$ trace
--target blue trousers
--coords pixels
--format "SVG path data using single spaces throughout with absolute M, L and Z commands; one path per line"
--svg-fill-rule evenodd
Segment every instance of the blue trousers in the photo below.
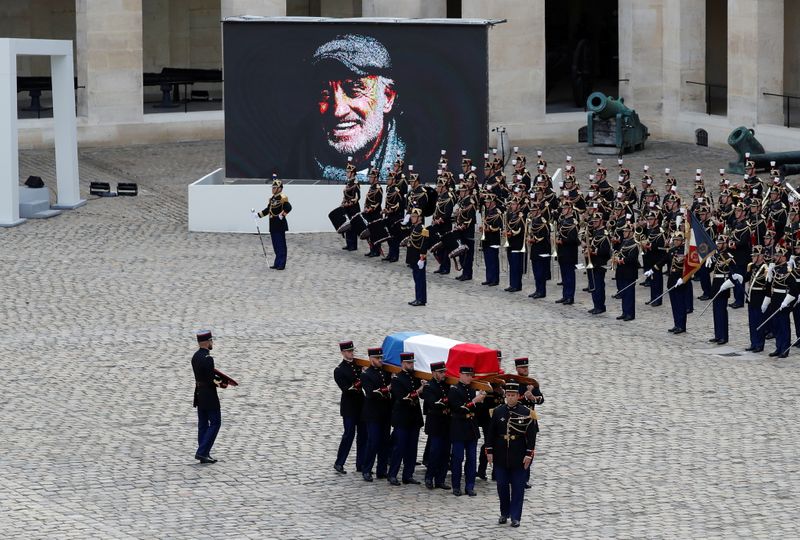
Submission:
M 794 322 L 795 330 L 795 337 L 800 337 L 800 302 L 797 302 L 792 309 L 792 318 Z
M 344 466 L 352 446 L 354 439 L 356 439 L 356 470 L 362 469 L 367 438 L 366 429 L 366 424 L 359 421 L 359 417 L 342 417 L 344 430 L 339 446 L 335 463 L 337 465 Z
M 711 284 L 710 269 L 704 265 L 695 273 L 700 283 L 703 295 L 710 297 L 713 296 L 712 293 Z
M 494 469 L 497 486 L 497 491 L 500 501 L 500 512 L 501 516 L 509 517 L 513 520 L 520 521 L 521 517 L 524 499 L 526 478 L 528 474 L 529 469 L 499 467 L 495 464 Z
M 345 232 L 346 246 L 349 250 L 357 250 L 358 248 L 357 242 L 358 238 L 355 232 L 351 229 Z
M 524 254 L 520 252 L 509 251 L 507 254 L 509 269 L 509 286 L 513 288 L 522 289 L 522 277 L 524 258 Z
M 574 300 L 575 288 L 576 281 L 575 268 L 575 264 L 566 264 L 559 261 L 559 267 L 561 272 L 562 288 L 562 298 L 572 300 Z
M 199 456 L 209 456 L 214 443 L 221 426 L 221 409 L 205 409 L 197 407 L 198 423 L 198 447 L 196 453 Z
M 744 305 L 745 293 L 744 287 L 744 283 L 739 283 L 738 281 L 734 281 L 734 286 L 733 291 L 735 304 Z M 736 264 L 732 266 L 732 273 L 737 273 L 743 276 L 747 275 L 746 274 L 746 265 L 740 265 Z
M 450 452 L 450 444 L 449 437 L 444 434 L 439 436 L 429 436 L 430 447 L 425 478 L 426 482 L 433 482 L 437 485 L 441 485 L 445 483 Z
M 491 247 L 485 247 L 483 251 L 484 262 L 485 264 L 486 281 L 493 283 L 498 283 L 500 278 L 499 257 L 499 248 Z
M 546 284 L 549 274 L 549 269 L 551 262 L 549 257 L 541 257 L 537 255 L 534 255 L 531 260 L 532 272 L 534 277 L 535 291 L 543 296 L 546 296 Z
M 462 275 L 472 280 L 473 274 L 475 244 L 474 239 L 466 239 L 462 242 L 470 248 L 461 256 Z
M 400 241 L 393 237 L 387 241 L 389 247 L 388 249 L 388 253 L 387 257 L 391 259 L 399 259 L 400 248 L 399 247 Z
M 396 478 L 402 462 L 403 467 L 402 476 L 402 480 L 409 480 L 413 478 L 417 454 L 417 450 L 419 439 L 419 427 L 410 428 L 396 427 L 392 434 L 392 448 L 390 466 L 388 472 L 389 478 Z
M 451 260 L 446 249 L 442 249 L 436 254 L 439 265 L 439 271 L 449 273 L 451 269 Z
M 470 441 L 452 441 L 452 454 L 451 463 L 452 485 L 453 489 L 460 489 L 462 473 L 462 464 L 465 483 L 465 489 L 470 490 L 474 489 L 476 474 L 476 463 L 477 441 L 474 440 Z
M 362 472 L 367 473 L 371 472 L 377 458 L 376 474 L 384 477 L 387 473 L 389 457 L 391 446 L 390 431 L 391 427 L 388 421 L 371 421 L 367 423 L 367 437 L 366 450 L 362 467 Z
M 690 280 L 679 288 L 684 288 L 686 297 L 685 302 L 687 313 L 694 311 L 693 310 L 693 303 L 694 297 L 692 281 Z
M 626 315 L 630 317 L 635 317 L 635 300 L 636 286 L 632 285 L 636 280 L 634 279 L 618 279 L 617 284 L 618 290 L 622 290 L 623 288 L 628 287 L 621 295 L 621 303 L 622 315 Z
M 606 307 L 605 302 L 606 298 L 605 287 L 605 276 L 606 270 L 598 267 L 587 271 L 593 306 L 596 309 L 605 311 Z
M 270 235 L 273 249 L 275 254 L 274 265 L 276 268 L 283 269 L 286 264 L 287 256 L 286 235 L 285 231 L 270 232 Z
M 729 335 L 728 330 L 728 314 L 727 305 L 730 295 L 729 290 L 721 293 L 714 299 L 712 309 L 713 309 L 714 329 L 714 338 L 718 340 L 728 340 Z
M 412 263 L 412 272 L 415 288 L 415 300 L 420 302 L 427 303 L 426 273 L 427 260 L 426 259 L 421 270 L 416 263 Z
M 686 330 L 687 312 L 686 301 L 687 293 L 686 295 L 687 285 L 685 284 L 671 290 L 669 294 L 674 324 L 675 327 Z
M 773 331 L 775 335 L 776 345 L 776 351 L 781 354 L 788 350 L 791 346 L 790 335 L 790 309 L 787 308 L 779 311 L 772 319 L 774 322 Z
M 664 290 L 663 276 L 663 272 L 660 270 L 654 270 L 650 278 L 650 300 L 651 302 L 663 294 Z M 661 303 L 663 299 L 659 299 L 658 302 Z
M 761 305 L 754 305 L 751 301 L 748 305 L 748 321 L 749 325 L 750 347 L 753 348 L 764 348 L 766 330 L 765 328 L 757 329 L 763 322 L 765 315 L 761 313 Z

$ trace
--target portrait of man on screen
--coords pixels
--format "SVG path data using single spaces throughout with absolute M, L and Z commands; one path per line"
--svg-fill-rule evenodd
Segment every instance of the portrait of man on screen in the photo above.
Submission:
M 367 169 L 372 165 L 381 172 L 381 180 L 385 180 L 387 169 L 397 158 L 405 160 L 406 144 L 398 130 L 397 115 L 398 92 L 392 74 L 392 61 L 387 49 L 376 38 L 358 34 L 344 34 L 322 44 L 316 49 L 310 61 L 317 100 L 307 127 L 295 146 L 293 161 L 301 172 L 311 177 L 345 182 L 346 178 L 346 166 L 351 155 L 358 172 L 365 178 Z

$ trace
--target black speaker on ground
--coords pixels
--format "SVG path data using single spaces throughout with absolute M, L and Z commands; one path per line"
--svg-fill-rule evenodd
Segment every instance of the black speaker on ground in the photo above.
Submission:
M 117 194 L 120 196 L 138 196 L 138 186 L 136 183 L 128 182 L 119 182 L 117 185 Z
M 37 176 L 29 176 L 25 181 L 24 185 L 30 188 L 44 188 L 44 183 L 41 177 Z
M 109 182 L 90 182 L 90 194 L 97 196 L 110 196 L 111 190 Z

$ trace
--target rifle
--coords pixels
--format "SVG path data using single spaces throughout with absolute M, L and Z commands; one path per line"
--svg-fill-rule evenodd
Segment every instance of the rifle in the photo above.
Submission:
M 492 387 L 490 383 L 484 379 L 480 380 L 473 380 L 469 386 L 476 390 L 482 390 L 488 392 L 492 392 Z M 414 370 L 412 376 L 421 380 L 427 381 L 433 379 L 433 374 L 429 372 Z M 393 374 L 397 374 L 403 371 L 401 367 L 390 364 L 382 363 L 383 370 Z M 358 365 L 364 367 L 371 367 L 370 360 L 355 357 L 354 362 Z M 458 378 L 448 376 L 444 379 L 448 384 L 453 385 L 459 382 Z M 493 374 L 487 377 L 494 377 Z

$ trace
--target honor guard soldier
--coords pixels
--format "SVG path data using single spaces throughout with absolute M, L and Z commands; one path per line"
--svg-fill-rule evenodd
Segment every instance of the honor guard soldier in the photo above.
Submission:
M 451 193 L 445 181 L 441 180 L 438 183 L 436 188 L 438 195 L 430 229 L 435 231 L 438 238 L 448 233 L 452 230 L 453 213 L 455 202 Z M 451 267 L 451 261 L 444 244 L 441 250 L 434 254 L 439 263 L 439 268 L 434 273 L 445 275 L 450 273 Z
M 497 407 L 494 411 L 489 429 L 486 451 L 488 460 L 493 464 L 497 485 L 497 490 L 500 501 L 500 517 L 497 523 L 505 524 L 510 517 L 512 527 L 520 527 L 525 488 L 525 483 L 534 457 L 538 423 L 532 410 L 519 403 L 520 385 L 514 381 L 507 381 L 505 385 L 506 403 Z
M 393 378 L 392 382 L 391 393 L 393 401 L 391 423 L 394 428 L 392 435 L 392 452 L 388 477 L 388 482 L 392 485 L 400 485 L 397 475 L 400 471 L 401 461 L 403 466 L 402 479 L 402 484 L 421 484 L 418 480 L 413 478 L 417 453 L 420 429 L 423 425 L 423 420 L 419 392 L 423 383 L 418 379 L 414 377 L 414 352 L 408 352 L 400 353 L 402 371 Z
M 759 328 L 764 320 L 764 314 L 770 305 L 770 299 L 767 293 L 769 284 L 767 280 L 769 268 L 764 258 L 763 246 L 755 245 L 752 251 L 752 261 L 748 268 L 748 315 L 750 346 L 745 350 L 756 353 L 763 352 L 766 332 L 764 328 Z
M 562 213 L 557 223 L 556 235 L 557 257 L 563 285 L 562 290 L 562 297 L 555 302 L 566 305 L 574 304 L 575 282 L 575 266 L 578 261 L 579 236 L 578 231 L 578 220 L 573 215 L 573 207 L 571 202 L 565 200 L 562 205 Z
M 536 299 L 546 297 L 546 283 L 551 277 L 550 273 L 551 267 L 551 234 L 549 221 L 543 215 L 543 202 L 532 202 L 526 226 L 526 242 L 530 256 L 532 273 L 533 273 L 535 289 L 528 297 Z
M 669 252 L 667 260 L 668 270 L 667 287 L 668 287 L 674 325 L 675 326 L 667 331 L 676 335 L 686 332 L 687 310 L 687 285 L 683 279 L 683 273 L 685 256 L 683 243 L 684 237 L 683 233 L 678 232 L 673 235 L 673 246 Z
M 426 262 L 429 239 L 429 233 L 422 223 L 422 210 L 419 208 L 413 208 L 411 212 L 410 222 L 411 228 L 407 244 L 406 264 L 412 269 L 412 274 L 415 286 L 415 300 L 408 304 L 412 306 L 425 306 L 427 301 L 426 274 Z
M 470 496 L 475 496 L 476 461 L 477 441 L 479 437 L 479 430 L 475 416 L 476 408 L 484 400 L 486 393 L 482 391 L 476 393 L 474 389 L 470 387 L 474 374 L 474 369 L 469 366 L 461 366 L 459 370 L 459 382 L 451 387 L 448 392 L 448 402 L 451 412 L 450 437 L 452 446 L 451 467 L 453 495 L 462 496 L 461 486 L 462 472 L 463 468 L 465 492 Z
M 494 408 L 503 402 L 503 395 L 502 382 L 491 382 L 492 391 L 487 393 L 484 400 L 476 410 L 476 417 L 478 425 L 483 435 L 483 443 L 478 450 L 478 460 L 477 477 L 487 481 L 487 473 L 488 461 L 485 453 L 485 449 L 489 424 L 491 420 L 491 413 Z M 502 363 L 502 355 L 501 351 L 497 351 L 498 357 L 498 366 Z M 492 472 L 492 477 L 494 480 L 494 475 Z
M 273 175 L 272 186 L 272 195 L 268 202 L 268 206 L 257 214 L 258 218 L 269 217 L 269 231 L 273 248 L 275 255 L 275 259 L 270 268 L 278 270 L 284 270 L 287 257 L 287 250 L 285 234 L 288 229 L 288 224 L 285 216 L 293 209 L 287 197 L 283 192 L 283 183 Z
M 619 249 L 614 253 L 615 277 L 618 290 L 618 294 L 621 299 L 622 314 L 616 320 L 630 321 L 635 319 L 635 284 L 638 278 L 639 260 L 639 245 L 633 237 L 633 226 L 628 222 L 621 230 L 622 240 Z
M 717 230 L 713 220 L 710 216 L 710 207 L 704 204 L 698 207 L 696 214 L 698 221 L 703 227 L 706 233 L 711 240 L 715 239 L 717 235 Z M 703 301 L 708 300 L 712 297 L 711 288 L 710 267 L 703 265 L 696 273 L 702 289 L 702 294 L 698 299 Z
M 193 405 L 197 410 L 198 422 L 198 447 L 194 457 L 202 464 L 212 464 L 218 461 L 210 456 L 210 452 L 213 446 L 221 425 L 221 409 L 216 387 L 221 384 L 215 373 L 214 358 L 209 354 L 213 347 L 213 337 L 210 330 L 202 330 L 195 333 L 199 348 L 193 355 L 191 362 L 195 380 L 194 398 Z
M 364 395 L 360 378 L 362 369 L 354 363 L 354 346 L 352 341 L 339 342 L 340 349 L 343 359 L 334 371 L 334 380 L 341 391 L 340 408 L 344 428 L 334 465 L 334 469 L 341 474 L 346 474 L 344 466 L 355 438 L 356 441 L 356 472 L 362 472 L 367 437 L 365 424 L 362 419 L 362 413 L 364 401 Z
M 655 307 L 662 305 L 661 297 L 663 294 L 663 261 L 665 252 L 668 248 L 665 245 L 666 236 L 663 228 L 659 225 L 658 214 L 652 211 L 647 214 L 645 231 L 644 229 L 644 239 L 641 245 L 643 266 L 645 270 L 644 275 L 649 282 L 650 294 L 650 301 L 649 305 Z
M 381 260 L 385 262 L 397 262 L 399 259 L 401 237 L 400 230 L 400 224 L 403 220 L 405 208 L 405 199 L 396 184 L 396 174 L 393 172 L 388 175 L 387 180 L 386 195 L 383 213 L 389 224 L 389 228 L 391 235 L 388 241 L 388 255 Z
M 594 213 L 588 220 L 588 229 L 586 234 L 585 249 L 587 264 L 587 269 L 593 306 L 588 312 L 593 315 L 603 314 L 606 310 L 605 299 L 605 284 L 606 266 L 611 256 L 611 244 L 600 213 Z
M 450 411 L 448 401 L 449 386 L 445 380 L 446 367 L 444 362 L 435 362 L 430 365 L 432 379 L 422 388 L 421 396 L 424 401 L 423 410 L 426 417 L 425 432 L 430 442 L 430 447 L 425 478 L 425 486 L 429 489 L 452 489 L 445 483 L 450 453 Z
M 352 157 L 348 157 L 348 163 L 346 167 L 347 181 L 343 193 L 343 198 L 340 206 L 344 207 L 349 218 L 351 218 L 360 212 L 360 189 L 356 175 L 355 167 L 352 163 Z M 357 243 L 358 238 L 354 230 L 350 229 L 345 232 L 346 245 L 342 249 L 355 252 L 358 248 Z
M 475 246 L 476 201 L 470 193 L 470 189 L 467 184 L 463 183 L 459 187 L 459 194 L 458 207 L 454 214 L 454 228 L 460 232 L 460 240 L 467 248 L 466 252 L 461 256 L 461 261 L 462 273 L 454 279 L 461 281 L 467 281 L 472 280 Z
M 423 209 L 427 207 L 428 203 L 428 193 L 424 186 L 420 182 L 418 173 L 410 172 L 410 190 L 407 196 L 406 208 L 416 208 Z M 409 166 L 409 171 L 413 170 L 413 166 Z
M 505 235 L 507 239 L 506 256 L 507 256 L 509 273 L 509 286 L 504 290 L 508 292 L 518 292 L 522 290 L 522 278 L 525 259 L 525 218 L 520 208 L 520 200 L 516 198 L 512 198 L 509 204 L 509 209 L 505 218 Z
M 373 165 L 368 172 L 368 177 L 370 186 L 365 199 L 364 208 L 362 215 L 367 222 L 370 223 L 381 218 L 381 208 L 383 200 L 383 190 L 379 183 L 379 172 Z M 370 249 L 365 256 L 372 257 L 379 257 L 381 254 L 380 245 L 374 243 L 371 237 L 368 241 Z
M 735 205 L 734 210 L 734 221 L 729 234 L 729 250 L 734 259 L 733 267 L 731 268 L 732 272 L 742 275 L 746 272 L 746 267 L 749 263 L 751 258 L 751 238 L 750 229 L 747 221 L 745 204 L 741 202 Z M 736 309 L 744 306 L 744 288 L 742 284 L 734 283 L 734 301 L 729 307 Z
M 394 167 L 393 171 L 391 171 L 395 173 L 395 179 L 397 187 L 404 199 L 408 192 L 408 179 L 405 174 L 403 170 L 404 162 L 401 156 L 399 151 L 398 156 L 393 165 Z M 413 166 L 409 166 L 409 170 L 413 170 Z
M 772 357 L 786 358 L 791 347 L 790 336 L 790 321 L 789 316 L 792 304 L 798 298 L 798 284 L 792 272 L 787 265 L 787 250 L 781 246 L 775 249 L 775 266 L 772 272 L 770 292 L 770 304 L 766 315 L 772 318 L 772 328 L 776 342 L 776 349 L 768 355 Z
M 534 385 L 527 385 L 520 383 L 519 398 L 522 405 L 534 412 L 536 405 L 544 404 L 544 398 L 540 388 Z M 522 377 L 530 377 L 529 359 L 526 357 L 521 357 L 514 360 L 515 369 L 517 374 Z M 530 475 L 530 469 L 526 472 L 525 487 L 527 489 L 532 488 L 529 481 Z
M 735 281 L 743 278 L 739 274 L 733 275 L 732 270 L 734 262 L 732 255 L 727 251 L 728 236 L 719 234 L 716 239 L 717 249 L 716 253 L 706 261 L 712 261 L 709 265 L 711 269 L 711 293 L 713 300 L 714 336 L 709 342 L 722 345 L 728 342 L 728 321 L 727 302 L 730 296 L 730 291 Z
M 362 469 L 362 476 L 365 481 L 373 482 L 372 469 L 377 457 L 376 473 L 378 479 L 387 478 L 389 456 L 391 448 L 390 434 L 391 428 L 391 382 L 389 374 L 381 368 L 383 356 L 382 348 L 368 348 L 370 367 L 362 372 L 361 378 L 365 399 L 362 414 L 362 418 L 366 424 L 368 434 Z
M 482 223 L 480 227 L 482 234 L 481 242 L 486 270 L 486 278 L 482 285 L 495 286 L 499 285 L 499 253 L 503 223 L 503 217 L 496 205 L 496 196 L 492 194 L 486 194 L 484 198 L 485 210 Z

